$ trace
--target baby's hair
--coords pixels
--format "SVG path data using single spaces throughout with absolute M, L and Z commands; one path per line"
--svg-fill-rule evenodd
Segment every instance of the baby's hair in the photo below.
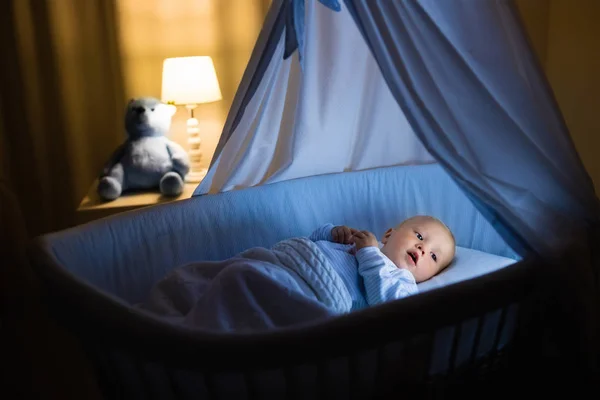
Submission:
M 397 226 L 398 228 L 404 224 L 410 221 L 418 218 L 427 219 L 437 222 L 445 228 L 451 236 L 453 240 L 455 240 L 454 236 L 451 230 L 450 229 L 444 222 L 437 218 L 432 216 L 426 215 L 415 215 L 413 216 L 408 218 L 403 221 Z
M 434 220 L 443 226 L 450 235 L 451 238 L 454 245 L 456 245 L 456 240 L 454 235 L 450 228 L 443 222 L 437 218 L 433 217 L 430 217 Z

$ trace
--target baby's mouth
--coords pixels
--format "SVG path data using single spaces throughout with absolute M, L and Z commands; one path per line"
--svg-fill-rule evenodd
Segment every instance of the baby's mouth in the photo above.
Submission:
M 415 265 L 417 264 L 419 257 L 417 253 L 409 250 L 407 252 L 410 257 Z

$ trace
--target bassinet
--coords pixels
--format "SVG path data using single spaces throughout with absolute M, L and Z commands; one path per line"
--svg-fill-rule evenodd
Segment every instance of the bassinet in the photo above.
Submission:
M 78 335 L 97 369 L 100 386 L 108 398 L 350 398 L 446 395 L 454 383 L 488 383 L 485 395 L 505 393 L 517 381 L 552 388 L 579 375 L 578 357 L 596 331 L 587 336 L 567 316 L 596 315 L 597 261 L 584 258 L 590 248 L 585 234 L 598 227 L 600 211 L 592 183 L 582 165 L 509 1 L 466 1 L 274 0 L 229 114 L 208 173 L 192 199 L 117 216 L 39 238 L 33 248 L 33 264 L 45 283 L 49 303 L 58 318 Z M 288 236 L 305 235 L 325 221 L 360 226 L 380 234 L 389 224 L 419 212 L 438 216 L 452 228 L 460 246 L 498 256 L 525 258 L 510 266 L 401 300 L 332 319 L 263 334 L 215 335 L 173 327 L 131 307 L 171 268 L 195 260 L 213 260 L 228 257 L 251 246 L 268 246 Z M 578 267 L 561 276 L 556 265 L 537 257 L 558 254 L 557 245 L 579 244 L 582 251 L 560 262 Z M 582 309 L 560 309 L 571 296 Z
M 368 398 L 380 393 L 392 395 L 409 383 L 425 383 L 437 387 L 479 377 L 483 379 L 521 344 L 524 323 L 531 321 L 525 301 L 533 295 L 535 265 L 528 259 L 489 274 L 398 301 L 327 321 L 264 334 L 246 335 L 217 335 L 180 329 L 131 308 L 167 270 L 193 260 L 226 258 L 251 245 L 269 245 L 287 236 L 307 234 L 318 221 L 340 221 L 382 232 L 390 220 L 399 220 L 419 212 L 441 217 L 455 233 L 459 246 L 510 256 L 511 251 L 439 166 L 396 167 L 299 179 L 256 188 L 196 198 L 119 215 L 39 238 L 34 245 L 34 267 L 44 280 L 49 306 L 62 323 L 78 335 L 95 366 L 100 385 L 107 398 L 320 398 Z M 445 192 L 444 201 L 438 202 L 438 190 Z M 391 202 L 399 207 L 386 207 Z

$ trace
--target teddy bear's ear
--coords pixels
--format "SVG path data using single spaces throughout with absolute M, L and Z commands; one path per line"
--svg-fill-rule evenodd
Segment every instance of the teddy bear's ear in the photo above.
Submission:
M 170 117 L 171 117 L 176 113 L 177 109 L 175 105 L 171 104 L 165 104 L 163 105 L 167 108 L 167 112 L 168 112 Z

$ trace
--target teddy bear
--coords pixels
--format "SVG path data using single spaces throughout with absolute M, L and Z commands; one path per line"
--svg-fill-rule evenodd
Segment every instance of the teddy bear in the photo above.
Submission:
M 143 97 L 130 100 L 127 106 L 125 116 L 125 127 L 127 138 L 114 152 L 105 166 L 99 179 L 97 192 L 103 200 L 114 200 L 127 190 L 148 190 L 158 188 L 163 196 L 179 196 L 183 190 L 185 177 L 189 171 L 190 160 L 187 152 L 178 144 L 170 140 L 166 136 L 170 128 L 173 111 L 170 106 L 153 97 Z

